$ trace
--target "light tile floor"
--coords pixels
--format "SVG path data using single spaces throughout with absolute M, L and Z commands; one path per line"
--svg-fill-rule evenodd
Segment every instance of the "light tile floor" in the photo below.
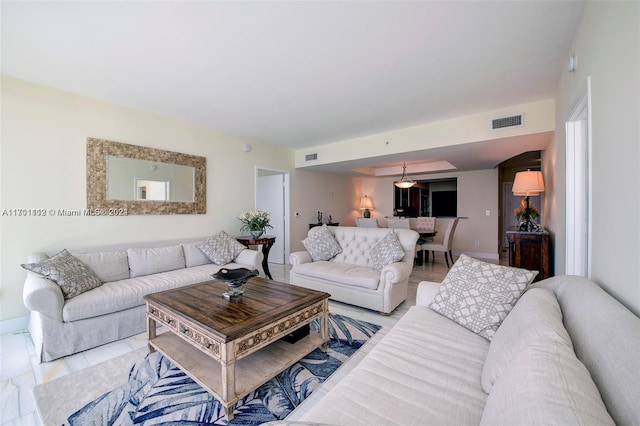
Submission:
M 142 333 L 131 337 L 46 363 L 37 363 L 33 344 L 27 332 L 0 335 L 0 425 L 14 425 L 35 426 L 41 424 L 36 409 L 32 394 L 32 387 L 84 369 L 140 348 L 146 346 L 146 334 Z M 415 305 L 416 288 L 420 281 L 442 281 L 448 270 L 443 259 L 438 258 L 434 263 L 429 263 L 419 266 L 415 266 L 409 282 L 409 297 L 390 316 L 384 316 L 376 312 L 337 302 L 330 301 L 330 311 L 336 313 L 349 316 L 383 326 L 373 339 L 352 357 L 348 363 L 352 368 L 385 333 L 411 306 Z M 305 407 L 309 406 L 350 370 L 342 367 L 321 389 L 309 399 L 308 403 L 300 406 L 290 417 L 293 421 L 305 411 Z M 270 270 L 275 280 L 288 282 L 290 265 L 269 264 Z

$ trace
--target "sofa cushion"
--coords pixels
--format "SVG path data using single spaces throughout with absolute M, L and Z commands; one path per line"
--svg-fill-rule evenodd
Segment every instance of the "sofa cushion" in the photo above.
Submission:
M 218 265 L 224 265 L 233 261 L 246 247 L 230 236 L 225 231 L 220 231 L 217 235 L 209 237 L 204 241 L 196 245 L 212 262 Z
M 503 372 L 508 370 L 517 358 L 519 353 L 531 346 L 536 346 L 542 351 L 553 348 L 553 343 L 563 344 L 569 348 L 573 347 L 569 336 L 563 325 L 561 309 L 554 294 L 548 290 L 540 288 L 535 288 L 529 290 L 523 295 L 495 333 L 490 345 L 482 375 L 482 386 L 485 392 L 490 393 L 493 386 Z
M 638 389 L 640 376 L 640 318 L 605 291 L 601 286 L 586 278 L 577 276 L 563 275 L 553 277 L 533 284 L 553 291 L 562 309 L 564 327 L 570 335 L 575 354 L 589 370 L 592 378 L 596 384 L 609 412 L 616 424 L 625 425 L 637 424 L 640 417 L 640 393 Z
M 221 266 L 210 263 L 205 265 L 132 278 L 114 282 L 109 282 L 89 292 L 84 293 L 64 304 L 62 315 L 65 322 L 80 320 L 120 311 L 145 304 L 143 296 L 147 294 L 196 283 L 211 279 L 211 275 L 218 271 Z
M 389 232 L 385 237 L 372 247 L 370 253 L 373 269 L 380 271 L 387 265 L 401 260 L 404 256 L 404 251 L 395 232 Z
M 83 293 L 96 288 L 103 284 L 93 271 L 72 255 L 65 249 L 53 256 L 36 263 L 21 264 L 22 267 L 58 284 L 65 299 L 71 299 Z
M 313 261 L 324 261 L 329 260 L 342 252 L 342 249 L 332 234 L 328 229 L 326 225 L 322 225 L 322 227 L 311 228 L 306 239 L 302 240 L 302 244 L 309 253 Z
M 352 286 L 370 289 L 377 289 L 380 278 L 380 273 L 370 268 L 351 264 L 325 261 L 315 262 L 305 263 L 297 266 L 296 273 L 302 276 L 306 276 L 328 281 L 328 282 L 337 283 L 347 286 Z
M 128 259 L 130 271 L 130 277 L 133 278 L 172 270 L 185 268 L 184 252 L 181 245 L 150 248 L 131 248 L 127 250 Z
M 586 368 L 575 355 L 571 347 L 560 341 L 551 341 L 546 346 L 536 345 L 523 347 L 491 389 L 480 425 L 515 425 L 526 424 L 549 425 L 615 425 L 606 409 L 599 392 Z
M 441 284 L 439 292 L 428 307 L 485 338 L 491 340 L 497 329 L 518 300 L 527 285 L 532 282 L 537 272 L 523 269 L 487 263 L 462 254 L 452 267 Z
M 185 264 L 187 268 L 211 263 L 211 261 L 199 247 L 198 249 L 198 245 L 203 243 L 203 241 L 182 244 L 183 249 L 185 258 Z
M 480 421 L 487 397 L 480 385 L 480 377 L 489 344 L 488 341 L 425 307 L 413 306 L 397 323 L 344 378 L 305 413 L 301 415 L 300 420 L 325 424 L 356 425 L 477 425 Z
M 107 252 L 85 253 L 78 253 L 73 255 L 91 269 L 98 277 L 101 281 L 106 282 L 116 281 L 129 278 L 129 271 L 128 256 L 125 250 L 120 252 Z

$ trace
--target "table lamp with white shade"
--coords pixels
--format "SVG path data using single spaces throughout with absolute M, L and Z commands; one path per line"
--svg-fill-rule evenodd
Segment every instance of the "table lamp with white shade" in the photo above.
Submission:
M 520 225 L 520 230 L 529 232 L 538 231 L 540 226 L 531 221 L 530 196 L 536 196 L 545 191 L 544 181 L 541 171 L 534 171 L 528 170 L 516 173 L 512 189 L 513 194 L 517 196 L 525 196 L 526 203 L 526 207 L 524 215 L 524 220 Z
M 371 198 L 366 195 L 365 195 L 361 197 L 361 203 L 359 209 L 363 211 L 363 217 L 366 218 L 370 218 L 371 213 L 370 212 L 374 207 Z

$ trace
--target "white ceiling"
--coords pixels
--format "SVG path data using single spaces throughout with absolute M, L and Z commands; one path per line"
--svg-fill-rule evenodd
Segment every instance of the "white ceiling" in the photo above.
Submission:
M 168 116 L 177 117 L 242 136 L 294 148 L 309 147 L 523 103 L 552 98 L 582 11 L 583 1 L 436 1 L 414 2 L 386 1 L 367 2 L 241 1 L 100 1 L 1 1 L 1 70 L 5 75 Z M 408 160 L 397 156 L 358 164 L 343 164 L 341 169 Z M 442 158 L 460 156 L 459 148 L 437 153 Z M 461 162 L 476 158 L 474 147 L 467 147 Z M 522 150 L 539 149 L 540 141 L 525 146 Z

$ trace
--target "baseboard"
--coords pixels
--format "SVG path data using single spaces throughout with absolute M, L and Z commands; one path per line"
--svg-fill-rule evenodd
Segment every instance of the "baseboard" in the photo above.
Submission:
M 466 251 L 464 252 L 459 252 L 453 251 L 454 256 L 459 256 L 460 254 L 464 254 L 471 257 L 483 260 L 494 261 L 499 261 L 500 259 L 499 255 L 496 253 L 471 252 Z
M 28 323 L 29 317 L 27 314 L 26 316 L 5 320 L 0 321 L 0 334 L 12 333 L 19 332 L 27 331 L 28 327 Z

